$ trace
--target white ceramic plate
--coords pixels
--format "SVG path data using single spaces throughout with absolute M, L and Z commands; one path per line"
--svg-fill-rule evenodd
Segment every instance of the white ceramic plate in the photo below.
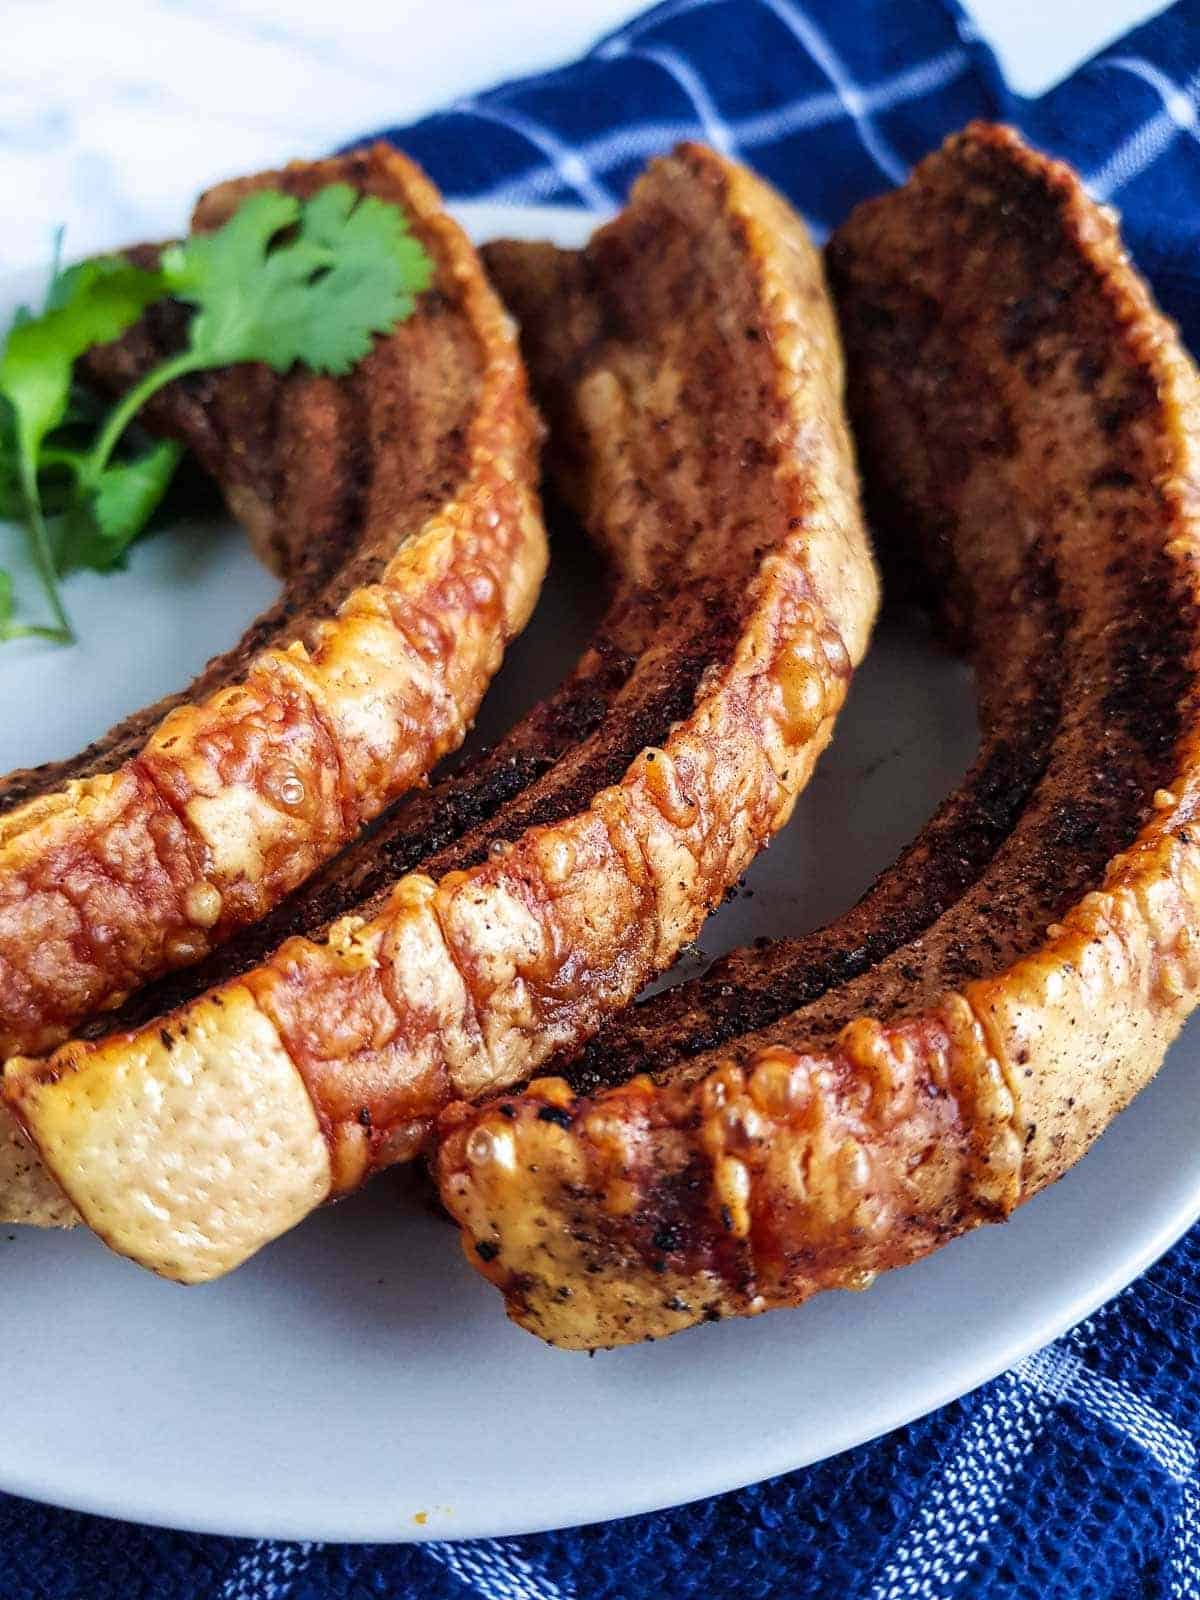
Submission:
M 1200 1098 L 1193 1092 L 1200 1033 L 1190 1031 L 1153 1085 L 1074 1172 L 1003 1228 L 982 1231 L 859 1295 L 830 1294 L 799 1311 L 695 1330 L 670 1341 L 587 1358 L 547 1349 L 505 1322 L 498 1297 L 462 1260 L 454 1234 L 388 1174 L 363 1196 L 314 1217 L 224 1282 L 193 1290 L 159 1281 L 106 1251 L 90 1234 L 0 1229 L 5 1370 L 0 1489 L 115 1516 L 229 1534 L 354 1541 L 492 1535 L 616 1517 L 730 1489 L 816 1460 L 888 1430 L 974 1387 L 1075 1322 L 1136 1275 L 1200 1214 Z M 856 683 L 833 746 L 788 830 L 703 935 L 705 957 L 760 933 L 801 932 L 844 910 L 917 829 L 969 762 L 975 739 L 968 675 L 923 643 L 918 629 L 885 627 Z M 0 769 L 69 753 L 123 712 L 176 686 L 266 603 L 273 589 L 231 528 L 189 527 L 138 548 L 127 575 L 72 581 L 68 593 L 84 642 L 72 651 L 6 646 L 0 654 Z M 533 624 L 513 650 L 481 719 L 493 734 L 560 676 L 586 626 L 595 587 L 552 581 Z M 577 214 L 474 211 L 468 220 L 479 238 L 504 230 L 576 242 L 587 225 Z

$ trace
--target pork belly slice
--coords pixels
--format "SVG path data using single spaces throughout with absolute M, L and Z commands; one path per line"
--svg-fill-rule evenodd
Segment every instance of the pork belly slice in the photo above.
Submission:
M 279 602 L 183 691 L 137 713 L 73 760 L 11 774 L 0 783 L 0 1058 L 54 1046 L 86 1017 L 163 972 L 194 962 L 274 906 L 463 739 L 508 640 L 526 623 L 545 567 L 545 541 L 537 493 L 538 430 L 513 329 L 471 246 L 416 166 L 381 145 L 363 154 L 304 164 L 221 186 L 201 199 L 194 219 L 199 230 L 216 226 L 254 189 L 273 186 L 304 197 L 335 181 L 401 206 L 435 266 L 435 281 L 414 310 L 344 379 L 245 365 L 178 381 L 155 400 L 149 421 L 194 450 L 285 585 Z M 121 341 L 91 353 L 90 376 L 113 391 L 125 389 L 177 347 L 185 320 L 180 306 L 157 307 Z
M 467 1255 L 502 1291 L 515 1321 L 559 1346 L 588 1349 L 666 1335 L 703 1321 L 796 1304 L 827 1287 L 857 1288 L 984 1222 L 998 1221 L 1070 1167 L 1154 1073 L 1200 992 L 1200 614 L 1197 609 L 1200 413 L 1195 369 L 1126 258 L 1112 216 L 1089 201 L 1075 175 L 1000 128 L 975 124 L 921 164 L 900 191 L 861 206 L 833 238 L 829 253 L 872 522 L 897 581 L 916 585 L 975 663 L 982 743 L 976 764 L 911 846 L 845 918 L 809 937 L 730 955 L 702 978 L 620 1015 L 580 1054 L 565 1052 L 525 1094 L 447 1112 L 438 1165 L 442 1199 L 461 1225 Z

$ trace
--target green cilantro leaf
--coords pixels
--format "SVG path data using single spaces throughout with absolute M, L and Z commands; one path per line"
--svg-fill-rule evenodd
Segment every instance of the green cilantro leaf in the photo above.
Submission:
M 90 347 L 117 337 L 139 317 L 147 304 L 164 293 L 161 278 L 134 267 L 119 257 L 106 257 L 87 262 L 62 274 L 56 272 L 49 297 L 52 307 L 37 319 L 19 314 L 9 332 L 0 361 L 0 390 L 12 408 L 18 477 L 35 562 L 55 620 L 55 629 L 66 640 L 72 635 L 60 597 L 39 489 L 39 453 L 48 434 L 63 421 L 70 396 L 74 361 Z
M 134 267 L 117 256 L 87 261 L 56 277 L 51 293 L 51 308 L 40 317 L 19 320 L 10 331 L 0 361 L 0 388 L 14 408 L 23 478 L 35 472 L 37 450 L 47 434 L 63 420 L 70 395 L 73 364 L 89 347 L 115 339 L 130 326 L 150 303 L 165 293 L 162 277 Z
M 225 226 L 213 234 L 195 236 L 163 253 L 163 272 L 175 296 L 198 307 L 190 329 L 190 350 L 206 367 L 258 360 L 283 373 L 299 362 L 318 372 L 345 374 L 369 351 L 373 335 L 384 333 L 414 310 L 414 295 L 430 285 L 433 268 L 399 208 L 335 183 L 304 203 L 270 190 L 250 196 Z
M 298 222 L 302 210 L 298 199 L 276 191 L 252 193 L 222 228 L 172 246 L 163 252 L 162 268 L 173 295 L 197 307 L 190 329 L 190 351 L 210 366 L 267 359 L 262 332 L 263 322 L 285 323 L 296 314 L 297 289 L 302 301 L 304 284 L 319 264 L 309 248 L 269 251 L 275 237 Z M 288 297 L 286 308 L 278 303 L 280 296 Z
M 306 202 L 270 189 L 251 194 L 220 229 L 165 248 L 159 266 L 167 292 L 196 307 L 186 348 L 145 376 L 112 411 L 80 477 L 81 494 L 92 492 L 126 426 L 143 404 L 168 383 L 193 371 L 259 361 L 283 373 L 299 362 L 316 371 L 343 374 L 368 352 L 373 334 L 385 332 L 413 311 L 416 295 L 433 280 L 432 262 L 409 231 L 408 219 L 396 205 L 357 194 L 347 185 L 330 185 Z
M 5 569 L 0 568 L 0 642 L 23 638 L 40 638 L 62 643 L 61 631 L 54 627 L 20 623 L 14 620 L 13 586 L 11 576 Z
M 141 534 L 163 498 L 184 452 L 181 446 L 173 440 L 157 440 L 135 457 L 111 462 L 101 474 L 94 488 L 85 496 L 77 497 L 66 515 L 58 543 L 57 566 L 60 576 L 83 567 L 104 573 L 122 564 L 129 545 Z

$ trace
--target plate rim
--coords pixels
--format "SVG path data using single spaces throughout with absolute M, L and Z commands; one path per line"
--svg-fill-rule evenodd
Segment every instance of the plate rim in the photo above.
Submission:
M 743 1451 L 726 1460 L 727 1468 L 715 1474 L 698 1464 L 681 1478 L 676 1469 L 669 1494 L 650 1489 L 599 1508 L 560 1490 L 556 1509 L 546 1516 L 484 1515 L 481 1520 L 455 1514 L 453 1522 L 419 1525 L 405 1508 L 380 1519 L 370 1513 L 315 1526 L 310 1517 L 250 1513 L 180 1518 L 155 1503 L 76 1488 L 65 1493 L 35 1474 L 27 1478 L 0 1462 L 0 1492 L 71 1511 L 178 1532 L 220 1537 L 328 1544 L 414 1544 L 528 1536 L 664 1511 L 733 1492 L 784 1474 L 799 1471 L 878 1439 L 977 1390 L 1083 1321 L 1144 1273 L 1200 1218 L 1200 1185 L 1152 1231 L 1137 1254 L 1116 1259 L 1110 1272 L 1079 1295 L 1036 1320 L 1024 1336 L 993 1352 L 966 1382 L 960 1372 L 967 1363 L 961 1355 L 944 1382 L 912 1390 L 892 1408 L 877 1413 L 870 1422 L 833 1435 L 817 1451 L 798 1450 L 783 1441 L 773 1453 Z

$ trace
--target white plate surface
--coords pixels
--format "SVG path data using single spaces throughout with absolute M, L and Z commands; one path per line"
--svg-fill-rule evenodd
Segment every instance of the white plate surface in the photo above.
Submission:
M 388 1174 L 364 1195 L 314 1217 L 226 1281 L 195 1290 L 164 1283 L 106 1252 L 90 1234 L 0 1230 L 6 1372 L 0 1489 L 115 1516 L 238 1535 L 378 1540 L 491 1535 L 611 1518 L 730 1489 L 816 1460 L 888 1430 L 972 1388 L 1068 1327 L 1134 1277 L 1200 1215 L 1200 1101 L 1192 1084 L 1200 1038 L 1193 1028 L 1176 1047 L 1161 1076 L 1073 1173 L 1006 1225 L 974 1234 L 862 1295 L 831 1294 L 798 1311 L 695 1330 L 667 1342 L 587 1358 L 547 1349 L 505 1322 L 497 1295 L 462 1260 L 454 1235 Z M 703 935 L 704 958 L 761 933 L 803 932 L 845 909 L 909 838 L 970 761 L 975 739 L 968 675 L 923 642 L 919 627 L 886 625 L 856 683 L 833 745 L 789 828 Z M 0 769 L 67 754 L 125 711 L 178 685 L 266 603 L 273 589 L 230 527 L 185 527 L 139 548 L 126 575 L 72 580 L 67 594 L 84 639 L 73 651 L 7 645 L 0 653 Z M 557 578 L 493 689 L 480 724 L 493 735 L 560 676 L 593 613 L 595 586 Z M 504 231 L 576 242 L 585 224 L 577 214 L 463 210 L 477 238 Z

